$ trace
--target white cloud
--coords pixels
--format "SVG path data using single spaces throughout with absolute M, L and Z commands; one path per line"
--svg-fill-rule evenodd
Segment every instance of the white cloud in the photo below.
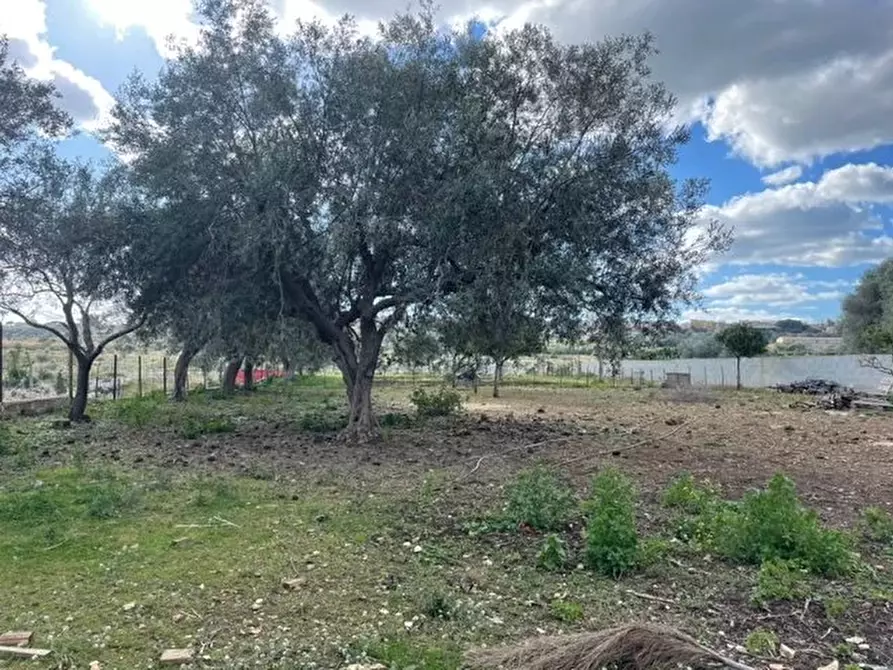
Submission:
M 113 98 L 98 80 L 88 75 L 67 61 L 56 58 L 53 48 L 46 39 L 46 6 L 43 0 L 17 0 L 15 11 L 0 13 L 0 34 L 7 34 L 12 44 L 11 54 L 25 69 L 29 75 L 42 80 L 53 81 L 62 97 L 60 106 L 70 113 L 77 123 L 87 130 L 94 130 L 103 124 L 114 103 Z
M 773 263 L 795 265 L 843 266 L 883 260 L 893 254 L 893 238 L 886 234 L 883 222 L 873 209 L 873 205 L 893 204 L 893 167 L 871 164 L 849 165 L 826 172 L 819 181 L 793 184 L 735 197 L 721 206 L 706 206 L 702 212 L 707 219 L 715 219 L 733 229 L 735 237 L 732 247 L 722 261 L 737 264 Z
M 654 60 L 654 73 L 680 97 L 681 107 L 706 123 L 712 138 L 728 141 L 735 151 L 759 165 L 767 166 L 878 146 L 893 140 L 893 43 L 890 28 L 893 23 L 893 0 L 863 2 L 855 12 L 849 3 L 832 0 L 750 0 L 746 2 L 687 0 L 535 0 L 526 4 L 528 17 L 554 26 L 562 38 L 576 42 L 604 36 L 652 30 L 662 53 Z
M 149 1 L 103 0 L 84 0 L 87 8 L 101 25 L 114 27 L 119 39 L 123 39 L 129 30 L 136 28 L 142 28 L 153 42 L 159 54 L 165 57 L 171 56 L 173 51 L 169 40 L 191 43 L 196 40 L 199 32 L 198 27 L 192 20 L 192 0 L 153 0 Z
M 786 307 L 814 302 L 840 300 L 845 294 L 843 289 L 847 282 L 813 282 L 805 280 L 803 275 L 784 273 L 768 273 L 766 274 L 742 274 L 726 281 L 706 288 L 701 292 L 709 301 L 710 308 L 724 308 L 750 306 Z M 812 290 L 833 288 L 827 284 L 831 284 L 838 290 Z
M 803 168 L 798 165 L 793 165 L 776 172 L 766 175 L 762 179 L 762 183 L 772 186 L 781 186 L 796 181 L 802 176 Z

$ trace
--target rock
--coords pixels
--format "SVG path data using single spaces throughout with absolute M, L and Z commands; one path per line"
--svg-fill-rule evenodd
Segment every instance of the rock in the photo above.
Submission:
M 816 670 L 839 670 L 839 661 L 835 659 L 828 664 L 820 667 Z
M 866 641 L 864 638 L 857 636 L 851 636 L 853 637 L 845 638 L 845 642 L 849 644 L 858 645 L 862 644 Z
M 793 659 L 796 652 L 791 648 L 784 644 L 780 644 L 779 651 L 782 657 L 786 659 Z
M 102 670 L 102 666 L 99 662 L 94 660 L 90 663 L 89 670 Z
M 345 670 L 387 670 L 386 666 L 382 664 L 378 663 L 372 664 L 364 664 L 357 663 L 346 666 Z
M 774 663 L 768 665 L 769 670 L 786 670 L 786 666 L 782 664 L 774 664 Z
M 160 664 L 183 664 L 190 663 L 193 657 L 193 653 L 191 649 L 167 649 L 162 654 L 160 658 Z
M 136 603 L 134 602 L 130 602 L 123 605 L 123 611 L 127 612 L 131 611 L 136 608 Z
M 264 600 L 259 598 L 251 605 L 251 609 L 255 611 L 259 610 L 262 607 Z
M 287 590 L 295 590 L 299 589 L 305 585 L 307 581 L 306 578 L 300 577 L 301 578 L 287 579 L 282 581 L 282 586 Z

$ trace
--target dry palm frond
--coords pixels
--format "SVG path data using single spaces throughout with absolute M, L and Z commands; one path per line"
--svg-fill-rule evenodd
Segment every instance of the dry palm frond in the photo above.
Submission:
M 702 667 L 719 664 L 738 670 L 754 670 L 696 642 L 694 638 L 669 627 L 631 624 L 595 632 L 564 636 L 540 637 L 518 645 L 470 652 L 466 657 L 467 666 L 481 670 L 599 670 L 608 667 L 637 670 L 681 666 Z

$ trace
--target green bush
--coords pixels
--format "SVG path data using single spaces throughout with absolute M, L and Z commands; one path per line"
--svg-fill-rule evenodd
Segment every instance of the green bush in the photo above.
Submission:
M 582 620 L 584 615 L 583 606 L 578 602 L 555 599 L 550 604 L 550 613 L 554 619 L 567 623 L 573 623 Z
M 381 427 L 398 428 L 407 428 L 412 426 L 413 422 L 412 417 L 404 413 L 389 412 L 382 415 L 379 420 Z
M 538 568 L 548 571 L 560 571 L 566 566 L 568 557 L 566 545 L 559 535 L 551 534 L 546 537 L 538 556 L 537 562 Z
M 139 495 L 136 490 L 117 483 L 93 485 L 87 489 L 87 495 L 85 499 L 87 516 L 94 519 L 110 519 L 119 517 L 126 512 L 134 508 L 139 503 Z
M 454 611 L 454 606 L 447 596 L 438 591 L 425 594 L 421 607 L 421 611 L 429 618 L 447 620 L 453 617 Z
M 865 509 L 862 514 L 860 521 L 860 529 L 864 538 L 870 541 L 886 544 L 893 542 L 893 516 L 885 510 L 877 506 L 873 506 Z
M 703 485 L 699 485 L 691 474 L 683 473 L 672 482 L 664 493 L 662 501 L 665 507 L 680 509 L 691 514 L 702 514 L 718 501 L 718 491 L 710 483 L 705 481 Z
M 639 546 L 635 520 L 635 497 L 632 484 L 625 476 L 614 470 L 607 470 L 596 477 L 593 484 L 593 492 L 586 504 L 588 515 L 586 546 L 586 559 L 589 567 L 616 578 L 634 569 L 639 561 Z
M 793 481 L 779 474 L 772 478 L 766 489 L 748 494 L 739 505 L 722 509 L 714 526 L 716 533 L 716 548 L 721 555 L 743 563 L 758 564 L 770 559 L 798 560 L 808 570 L 817 574 L 836 575 L 851 571 L 854 559 L 845 535 L 837 531 L 825 529 L 816 514 L 800 504 Z
M 766 604 L 780 601 L 797 600 L 807 597 L 809 593 L 809 584 L 807 572 L 799 562 L 780 559 L 767 559 L 761 565 L 756 586 L 752 597 L 754 604 Z
M 142 428 L 153 423 L 158 415 L 163 413 L 166 402 L 163 394 L 151 394 L 144 397 L 125 398 L 112 404 L 111 414 L 116 421 L 135 428 Z
M 563 528 L 576 505 L 575 497 L 573 491 L 566 481 L 553 471 L 542 466 L 538 466 L 518 474 L 518 479 L 508 487 L 508 503 L 506 513 L 507 519 L 515 525 L 526 525 L 541 531 L 557 531 Z
M 418 415 L 423 417 L 448 416 L 459 413 L 462 408 L 462 395 L 453 389 L 442 387 L 435 392 L 430 393 L 421 388 L 415 389 L 410 396 L 410 401 L 414 406 Z

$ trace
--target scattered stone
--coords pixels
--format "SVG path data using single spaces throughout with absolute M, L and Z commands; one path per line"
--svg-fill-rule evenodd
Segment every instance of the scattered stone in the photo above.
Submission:
M 29 631 L 11 631 L 0 635 L 0 646 L 25 647 L 29 646 L 31 644 L 33 637 L 33 632 Z
M 786 659 L 793 659 L 796 652 L 791 648 L 784 644 L 780 644 L 779 651 L 782 657 Z
M 100 662 L 95 660 L 90 663 L 89 670 L 102 670 L 102 666 L 101 666 Z
M 828 664 L 820 667 L 816 670 L 839 670 L 839 661 L 835 659 Z
M 251 605 L 251 609 L 255 611 L 259 610 L 262 606 L 264 601 L 260 598 L 259 598 Z
M 859 645 L 865 643 L 865 639 L 861 637 L 857 636 L 853 636 L 845 639 L 845 641 L 849 644 Z
M 296 590 L 302 588 L 307 582 L 306 578 L 300 577 L 298 578 L 288 579 L 282 580 L 282 586 L 287 590 Z
M 364 664 L 356 663 L 346 666 L 346 670 L 387 670 L 385 665 L 379 663 L 371 664 Z
M 193 653 L 191 649 L 167 649 L 162 654 L 160 658 L 160 663 L 164 664 L 177 665 L 189 663 L 193 660 Z
M 136 603 L 134 602 L 129 602 L 124 605 L 122 609 L 123 609 L 123 611 L 127 612 L 131 611 L 136 608 Z
M 184 616 L 182 613 L 177 613 L 173 615 L 172 619 L 174 623 L 177 623 L 183 620 Z
M 423 550 L 421 546 L 419 545 L 417 545 L 413 548 L 413 552 L 416 553 L 421 553 Z
M 786 670 L 786 666 L 782 664 L 774 664 L 774 663 L 768 665 L 769 670 Z

